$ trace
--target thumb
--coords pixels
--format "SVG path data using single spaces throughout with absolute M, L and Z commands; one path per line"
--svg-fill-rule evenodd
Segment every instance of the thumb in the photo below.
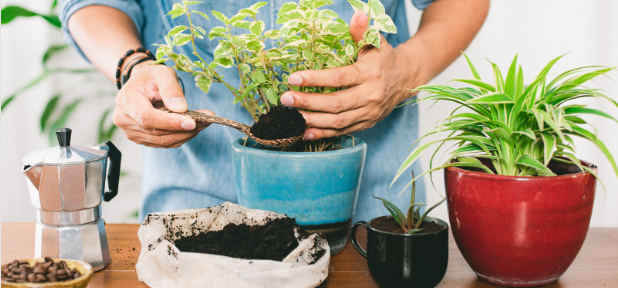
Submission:
M 350 34 L 354 41 L 358 43 L 359 41 L 363 39 L 363 36 L 367 29 L 368 25 L 368 19 L 367 14 L 366 14 L 362 11 L 356 11 L 352 17 L 350 27 Z
M 165 106 L 165 107 L 171 111 L 178 112 L 183 112 L 187 111 L 188 107 L 186 100 L 181 87 L 175 75 L 171 75 L 160 75 L 156 80 L 156 85 L 158 89 L 159 95 Z

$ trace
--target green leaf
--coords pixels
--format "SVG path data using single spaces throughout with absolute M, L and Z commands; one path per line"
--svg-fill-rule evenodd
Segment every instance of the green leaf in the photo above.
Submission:
M 459 156 L 458 158 L 457 156 L 457 161 L 467 163 L 475 163 L 482 164 L 481 161 L 474 157 Z
M 415 229 L 418 229 L 421 224 L 425 218 L 428 214 L 429 213 L 438 206 L 442 204 L 446 199 L 447 198 L 443 198 L 440 202 L 437 203 L 433 206 L 426 210 L 420 218 L 416 225 Z
M 223 14 L 220 12 L 212 10 L 213 11 L 211 11 L 214 17 L 220 21 L 226 24 L 229 24 L 229 18 L 228 18 Z
M 212 82 L 211 79 L 208 78 L 204 76 L 199 76 L 196 82 L 196 86 L 201 90 L 206 93 L 208 93 L 210 86 Z
M 172 19 L 174 19 L 180 16 L 184 13 L 182 9 L 180 8 L 176 8 L 178 9 L 173 9 L 166 14 L 167 15 L 171 15 L 172 17 Z M 177 2 L 176 4 L 178 4 Z
M 9 103 L 13 101 L 16 95 L 17 94 L 14 94 L 2 101 L 1 108 L 1 110 L 4 110 Z
M 289 3 L 284 3 L 281 7 L 278 13 L 278 16 L 280 16 L 285 13 L 290 11 L 293 10 L 297 9 L 298 5 L 295 3 L 287 2 Z
M 491 93 L 471 99 L 467 101 L 467 103 L 486 104 L 510 103 L 513 103 L 512 99 L 507 95 L 507 94 L 499 92 L 494 92 L 496 93 Z
M 178 25 L 180 26 L 176 26 L 169 31 L 167 35 L 169 37 L 175 36 L 176 35 L 188 29 L 188 27 L 184 25 Z
M 275 105 L 277 104 L 279 99 L 278 100 L 278 95 L 276 91 L 275 91 L 272 87 L 267 89 L 266 95 L 268 100 L 271 104 Z
M 537 160 L 529 155 L 522 155 L 517 159 L 516 164 L 531 167 L 535 169 L 548 175 L 555 175 L 552 171 Z
M 464 56 L 473 75 L 476 80 L 481 80 L 481 78 L 476 69 L 473 65 L 472 63 L 466 54 L 462 52 L 462 53 Z
M 199 15 L 205 19 L 209 21 L 210 20 L 208 16 L 206 16 L 208 15 L 204 13 L 199 11 L 193 11 L 190 13 L 194 13 Z
M 248 43 L 247 42 L 247 47 L 249 50 L 256 51 L 263 49 L 264 47 L 262 42 L 255 40 Z
M 455 79 L 451 81 L 456 81 L 465 83 L 470 84 L 489 91 L 494 92 L 496 91 L 496 88 L 492 85 L 479 80 L 465 79 Z
M 256 82 L 261 83 L 259 84 L 264 83 L 266 82 L 266 78 L 263 72 L 259 70 L 255 70 L 257 71 L 254 71 L 253 76 Z
M 41 116 L 40 121 L 40 128 L 42 133 L 45 129 L 49 118 L 55 109 L 57 105 L 60 98 L 60 97 L 59 93 L 49 100 Z
M 405 230 L 406 217 L 404 213 L 397 207 L 394 204 L 387 200 L 383 198 L 374 196 L 375 195 L 371 194 L 373 198 L 378 199 L 382 201 L 384 206 L 391 214 L 396 222 L 401 228 Z
M 49 142 L 51 146 L 56 146 L 57 138 L 55 132 L 58 129 L 65 127 L 68 120 L 75 110 L 78 105 L 83 99 L 77 99 L 70 103 L 69 105 L 65 106 L 59 117 L 53 122 L 51 126 L 48 134 L 49 138 Z
M 354 12 L 361 11 L 368 13 L 369 7 L 367 4 L 361 1 L 357 0 L 348 0 L 348 2 L 352 5 Z
M 113 109 L 106 109 L 102 115 L 99 121 L 98 130 L 98 143 L 102 143 L 107 140 L 109 140 L 109 138 L 107 138 L 107 132 L 105 128 L 105 123 L 107 119 L 107 117 L 112 110 Z
M 371 8 L 370 13 L 371 11 L 371 17 L 375 17 L 376 18 L 380 16 L 381 15 L 385 14 L 385 9 L 381 2 L 378 0 L 369 0 L 368 3 L 369 7 Z
M 261 35 L 262 32 L 265 31 L 265 23 L 262 21 L 260 21 L 256 22 L 254 21 L 250 23 L 250 27 L 249 28 L 252 33 L 253 34 L 257 36 Z
M 572 107 L 564 109 L 565 116 L 567 114 L 589 114 L 601 116 L 612 120 L 616 122 L 618 122 L 615 118 L 608 114 L 602 111 L 595 109 L 579 107 Z
M 58 28 L 62 27 L 59 18 L 55 15 L 46 15 L 40 14 L 18 6 L 14 6 L 10 5 L 2 8 L 1 13 L 1 19 L 0 24 L 7 24 L 11 22 L 16 18 L 21 17 L 26 17 L 39 16 L 45 20 L 49 23 Z
M 556 139 L 554 135 L 548 133 L 544 133 L 542 134 L 541 135 L 543 140 L 544 146 L 543 152 L 544 158 L 544 166 L 547 166 L 552 158 L 553 158 L 553 154 L 556 149 Z
M 58 52 L 68 48 L 68 45 L 64 44 L 65 45 L 54 45 L 49 47 L 44 54 L 42 60 L 43 65 L 45 65 L 51 56 Z

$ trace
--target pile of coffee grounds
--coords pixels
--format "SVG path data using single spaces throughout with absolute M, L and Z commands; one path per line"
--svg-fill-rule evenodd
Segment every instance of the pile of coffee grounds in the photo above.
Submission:
M 382 216 L 371 221 L 370 223 L 371 227 L 381 231 L 395 233 L 404 233 L 400 226 L 397 224 L 392 216 Z M 441 226 L 433 222 L 422 221 L 424 222 L 419 226 L 419 229 L 424 229 L 421 231 L 414 234 L 430 233 L 437 232 L 443 229 Z
M 301 135 L 305 132 L 305 127 L 306 123 L 304 118 L 300 112 L 295 108 L 288 108 L 284 106 L 276 106 L 271 108 L 269 112 L 260 116 L 260 120 L 251 127 L 250 132 L 256 137 L 265 140 L 273 140 L 289 138 Z
M 261 226 L 251 226 L 244 224 L 228 224 L 222 230 L 203 233 L 196 236 L 183 237 L 175 241 L 175 245 L 181 252 L 193 252 L 220 255 L 245 259 L 259 259 L 281 261 L 292 251 L 298 246 L 298 242 L 294 234 L 294 229 L 298 226 L 293 218 L 283 218 L 272 220 Z

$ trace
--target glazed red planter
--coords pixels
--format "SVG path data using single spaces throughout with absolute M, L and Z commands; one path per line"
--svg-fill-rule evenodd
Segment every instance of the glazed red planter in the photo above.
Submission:
M 566 271 L 577 255 L 586 237 L 592 213 L 596 184 L 596 178 L 588 172 L 549 177 L 521 177 L 494 175 L 466 170 L 455 167 L 445 168 L 445 180 L 448 202 L 449 218 L 454 238 L 463 256 L 472 269 L 482 280 L 496 285 L 514 287 L 530 287 L 552 284 Z M 583 164 L 594 167 L 590 164 L 582 161 Z

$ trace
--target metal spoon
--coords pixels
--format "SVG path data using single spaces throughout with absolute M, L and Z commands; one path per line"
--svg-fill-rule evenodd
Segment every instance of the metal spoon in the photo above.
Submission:
M 191 110 L 181 113 L 171 111 L 165 108 L 162 108 L 159 110 L 173 114 L 177 114 L 184 115 L 191 118 L 197 122 L 204 122 L 220 124 L 231 127 L 243 133 L 254 140 L 258 143 L 266 146 L 275 147 L 285 147 L 290 146 L 302 139 L 304 137 L 304 133 L 301 135 L 288 138 L 271 140 L 266 140 L 255 137 L 250 131 L 250 126 L 225 118 L 211 115 Z

